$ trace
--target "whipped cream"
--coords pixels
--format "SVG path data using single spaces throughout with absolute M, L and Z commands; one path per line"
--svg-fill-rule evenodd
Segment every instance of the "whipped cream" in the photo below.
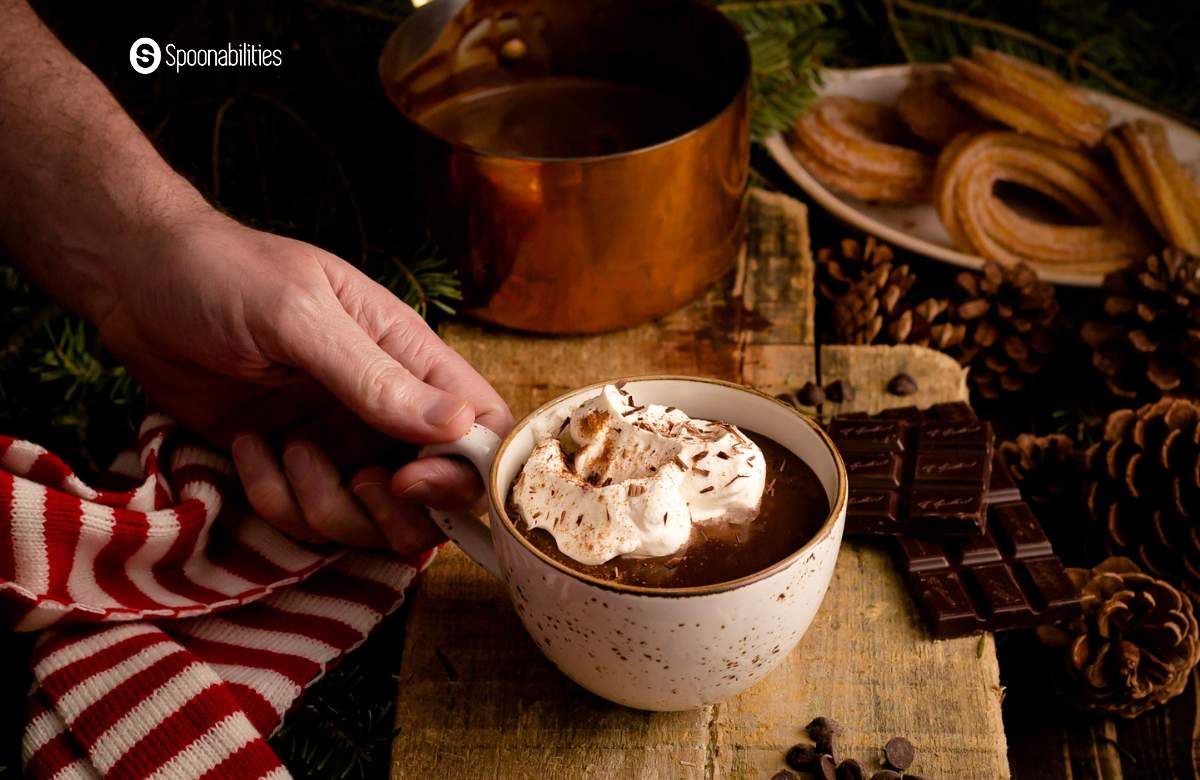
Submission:
M 560 551 L 583 565 L 598 565 L 620 555 L 643 557 L 673 554 L 687 544 L 694 523 L 747 522 L 757 515 L 765 485 L 766 465 L 761 449 L 733 425 L 692 418 L 675 407 L 640 404 L 621 388 L 608 384 L 599 395 L 579 405 L 563 422 L 557 435 L 547 435 L 536 445 L 513 488 L 512 502 L 521 517 L 531 528 L 542 528 L 553 535 Z

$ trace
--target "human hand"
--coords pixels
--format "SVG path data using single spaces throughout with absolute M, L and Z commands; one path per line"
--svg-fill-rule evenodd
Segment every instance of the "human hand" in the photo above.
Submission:
M 163 410 L 218 445 L 231 445 L 237 470 L 251 506 L 270 523 L 303 540 L 390 547 L 404 553 L 424 549 L 441 538 L 422 505 L 451 509 L 475 504 L 481 491 L 477 474 L 465 463 L 445 458 L 423 458 L 404 465 L 394 474 L 378 463 L 396 453 L 396 439 L 417 444 L 453 441 L 476 421 L 503 435 L 513 423 L 507 406 L 482 377 L 437 337 L 413 310 L 348 263 L 313 246 L 245 227 L 211 210 L 204 210 L 148 235 L 109 274 L 113 297 L 97 317 L 103 342 Z M 340 473 L 359 468 L 347 485 Z
M 512 422 L 506 407 L 486 382 L 432 333 L 415 313 L 346 262 L 307 244 L 251 230 L 217 213 L 184 178 L 172 169 L 93 74 L 61 45 L 26 3 L 0 0 L 0 191 L 0 252 L 57 302 L 99 326 L 103 341 L 159 406 L 218 445 L 233 445 L 235 461 L 252 506 L 270 521 L 302 538 L 389 545 L 404 552 L 427 546 L 437 535 L 417 502 L 438 506 L 466 502 L 478 492 L 477 477 L 464 464 L 433 458 L 411 462 L 394 475 L 376 465 L 396 451 L 396 439 L 417 443 L 453 440 L 476 420 L 503 433 Z M 367 465 L 345 486 L 338 475 Z

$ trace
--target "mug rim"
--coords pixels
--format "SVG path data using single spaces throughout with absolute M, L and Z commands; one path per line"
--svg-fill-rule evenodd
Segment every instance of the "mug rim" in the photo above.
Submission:
M 846 506 L 848 495 L 848 477 L 843 459 L 829 436 L 816 421 L 793 406 L 754 388 L 721 379 L 664 374 L 619 377 L 582 386 L 564 393 L 542 404 L 519 420 L 498 446 L 488 473 L 487 490 L 491 512 L 498 517 L 505 531 L 514 537 L 529 553 L 562 573 L 591 585 L 615 592 L 646 596 L 675 597 L 710 595 L 740 588 L 768 578 L 785 569 L 831 535 Z M 837 494 L 824 521 L 811 538 L 793 552 L 769 566 L 739 578 L 698 586 L 675 588 L 632 585 L 605 580 L 573 569 L 545 554 L 518 530 L 506 510 L 506 496 L 500 496 L 499 469 L 506 453 L 518 433 L 545 411 L 559 404 L 567 397 L 620 382 L 639 382 L 669 380 L 717 385 L 757 396 L 785 409 L 813 431 L 833 459 L 837 474 Z

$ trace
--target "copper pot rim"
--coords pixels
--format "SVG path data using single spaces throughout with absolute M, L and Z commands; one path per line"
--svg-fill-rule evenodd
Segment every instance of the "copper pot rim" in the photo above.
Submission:
M 606 154 L 557 157 L 513 154 L 482 149 L 436 134 L 391 100 L 390 94 L 386 88 L 387 76 L 383 70 L 386 53 L 405 32 L 406 22 L 401 22 L 385 42 L 379 62 L 380 79 L 385 85 L 385 96 L 404 120 L 427 136 L 451 148 L 454 152 L 496 160 L 510 160 L 514 162 L 545 163 L 586 163 L 625 159 L 662 150 L 702 133 L 736 111 L 740 103 L 748 99 L 753 72 L 751 53 L 744 34 L 736 24 L 720 11 L 698 0 L 685 0 L 694 8 L 705 13 L 713 14 L 728 31 L 742 61 L 743 73 L 738 87 L 727 101 L 711 114 L 687 130 L 652 144 Z

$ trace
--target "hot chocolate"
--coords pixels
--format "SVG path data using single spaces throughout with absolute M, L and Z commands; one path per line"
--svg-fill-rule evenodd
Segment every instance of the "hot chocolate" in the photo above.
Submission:
M 694 419 L 675 408 L 640 404 L 621 389 L 609 385 L 598 397 L 583 404 L 537 444 L 509 495 L 506 509 L 520 532 L 539 550 L 576 571 L 609 581 L 649 587 L 692 587 L 734 580 L 761 571 L 792 553 L 813 537 L 829 515 L 829 500 L 816 474 L 799 457 L 766 436 L 723 423 Z

